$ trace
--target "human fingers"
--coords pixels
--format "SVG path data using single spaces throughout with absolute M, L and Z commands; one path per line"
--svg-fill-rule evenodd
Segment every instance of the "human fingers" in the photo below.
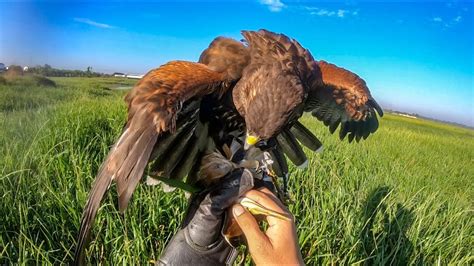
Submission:
M 268 211 L 276 213 L 279 217 L 269 214 L 262 213 L 264 216 L 270 227 L 272 227 L 276 225 L 283 226 L 287 224 L 291 224 L 293 220 L 293 217 L 283 205 L 279 201 L 277 198 L 260 191 L 255 190 L 251 190 L 244 194 L 245 197 L 255 202 Z
M 251 190 L 245 193 L 244 196 L 254 201 L 268 209 L 279 213 L 285 213 L 285 215 L 288 211 L 279 204 L 278 203 L 278 199 L 272 195 L 270 191 L 266 189 L 262 190 L 264 191 L 255 190 Z
M 287 208 L 276 195 L 267 188 L 265 187 L 262 187 L 257 189 L 259 191 L 260 191 L 268 196 L 276 202 L 285 212 L 289 213 L 289 210 Z
M 240 204 L 235 204 L 232 208 L 232 212 L 234 217 L 246 238 L 250 248 L 261 248 L 262 243 L 269 243 L 267 236 L 261 231 L 257 221 L 253 215 L 249 212 Z

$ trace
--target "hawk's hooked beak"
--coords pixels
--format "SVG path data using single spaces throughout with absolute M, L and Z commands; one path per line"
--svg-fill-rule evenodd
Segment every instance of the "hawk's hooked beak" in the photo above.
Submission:
M 251 146 L 255 145 L 260 139 L 261 138 L 251 135 L 249 135 L 247 134 L 244 146 L 244 150 L 248 150 Z

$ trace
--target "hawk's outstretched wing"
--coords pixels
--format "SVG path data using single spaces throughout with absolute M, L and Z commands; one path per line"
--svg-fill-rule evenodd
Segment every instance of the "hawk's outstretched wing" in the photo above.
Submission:
M 83 213 L 75 258 L 75 263 L 81 263 L 82 259 L 84 246 L 88 239 L 91 228 L 102 198 L 113 180 L 117 183 L 119 202 L 119 208 L 122 212 L 126 207 L 150 159 L 166 153 L 169 148 L 188 150 L 187 156 L 182 157 L 183 152 L 175 152 L 172 156 L 182 156 L 175 158 L 167 158 L 162 169 L 168 176 L 175 175 L 182 177 L 187 174 L 197 154 L 198 148 L 202 148 L 208 136 L 205 127 L 198 125 L 200 100 L 203 96 L 214 94 L 218 97 L 222 96 L 232 85 L 235 78 L 225 71 L 215 71 L 203 64 L 181 61 L 173 61 L 149 72 L 139 81 L 126 97 L 129 112 L 128 121 L 121 136 L 111 149 L 106 159 L 100 168 L 90 193 Z M 175 167 L 180 164 L 179 168 Z
M 358 142 L 361 138 L 366 139 L 369 135 L 377 130 L 378 126 L 377 112 L 379 116 L 383 116 L 383 110 L 372 97 L 369 90 L 366 85 L 365 81 L 355 74 L 347 70 L 320 60 L 317 64 L 321 73 L 322 84 L 318 86 L 314 86 L 309 92 L 308 98 L 305 105 L 305 111 L 309 111 L 326 125 L 332 134 L 341 124 L 339 137 L 342 141 L 347 134 L 350 143 L 355 138 Z
M 379 124 L 377 114 L 383 117 L 383 110 L 372 97 L 364 81 L 354 73 L 322 61 L 317 62 L 313 62 L 314 72 L 313 77 L 321 77 L 313 79 L 304 106 L 304 111 L 309 112 L 328 127 L 332 134 L 340 124 L 339 136 L 342 141 L 347 134 L 350 143 L 354 140 L 359 141 L 361 138 L 366 139 L 369 135 L 377 130 Z M 306 166 L 307 158 L 300 144 L 305 146 L 314 151 L 318 150 L 322 145 L 318 138 L 308 130 L 300 122 L 295 122 L 277 136 L 278 148 L 297 166 Z M 274 160 L 278 163 L 283 164 L 278 160 Z M 283 170 L 283 174 L 288 173 Z M 284 169 L 285 167 L 278 167 Z

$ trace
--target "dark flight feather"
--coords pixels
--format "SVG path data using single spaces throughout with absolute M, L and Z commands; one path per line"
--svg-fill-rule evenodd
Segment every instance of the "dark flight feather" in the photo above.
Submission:
M 193 166 L 198 160 L 199 155 L 203 152 L 205 147 L 207 143 L 208 133 L 208 125 L 202 125 L 202 124 L 197 127 L 203 127 L 198 130 L 197 129 L 188 144 L 185 152 L 183 153 L 185 154 L 177 165 L 170 174 L 170 178 L 180 180 L 182 179 L 189 173 Z
M 303 125 L 298 121 L 293 124 L 290 130 L 299 142 L 308 148 L 313 151 L 316 151 L 322 147 L 322 144 L 318 138 L 310 131 Z
M 290 131 L 285 129 L 277 136 L 277 140 L 278 144 L 282 149 L 284 153 L 295 165 L 299 167 L 304 165 L 307 161 L 307 158 L 304 152 L 299 144 L 296 139 Z

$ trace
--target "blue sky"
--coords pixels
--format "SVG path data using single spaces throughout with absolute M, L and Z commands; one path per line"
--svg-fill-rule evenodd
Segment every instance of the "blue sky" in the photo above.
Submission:
M 383 107 L 411 112 L 474 126 L 474 17 L 474 5 L 472 1 L 455 1 L 381 2 L 337 1 L 328 2 L 269 0 L 256 1 L 168 1 L 164 2 L 108 1 L 38 1 L 0 2 L 0 61 L 9 64 L 34 65 L 47 63 L 57 68 L 82 69 L 92 65 L 94 71 L 113 72 L 143 73 L 168 61 L 177 59 L 196 60 L 214 37 L 221 35 L 241 39 L 240 30 L 264 28 L 285 34 L 296 39 L 311 52 L 316 59 L 323 59 L 351 70 L 365 79 L 374 96 Z

